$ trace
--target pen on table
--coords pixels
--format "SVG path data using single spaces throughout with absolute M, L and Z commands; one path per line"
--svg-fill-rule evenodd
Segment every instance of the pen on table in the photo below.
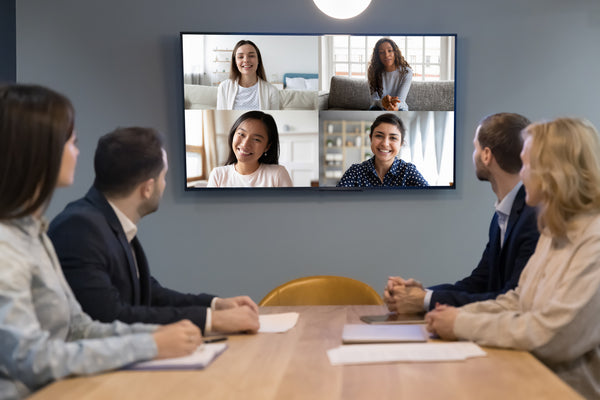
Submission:
M 211 337 L 207 337 L 203 338 L 203 343 L 212 343 L 217 342 L 224 341 L 228 339 L 227 336 L 213 336 Z

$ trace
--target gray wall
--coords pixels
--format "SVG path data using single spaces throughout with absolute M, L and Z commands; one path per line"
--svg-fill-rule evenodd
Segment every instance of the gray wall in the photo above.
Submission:
M 17 79 L 21 82 L 39 82 L 66 93 L 76 106 L 81 153 L 74 186 L 57 192 L 48 213 L 51 218 L 69 201 L 84 194 L 93 177 L 92 158 L 97 137 L 117 126 L 148 125 L 167 133 L 171 166 L 168 186 L 160 211 L 142 220 L 140 235 L 155 275 L 167 286 L 187 291 L 206 290 L 225 296 L 246 293 L 258 301 L 274 286 L 295 277 L 313 274 L 340 274 L 363 280 L 380 290 L 390 273 L 417 278 L 428 284 L 451 280 L 471 272 L 483 251 L 494 199 L 488 184 L 476 181 L 471 159 L 473 130 L 481 116 L 498 111 L 516 111 L 535 119 L 566 115 L 585 116 L 600 127 L 598 66 L 600 62 L 600 3 L 594 0 L 562 0 L 424 1 L 374 0 L 364 14 L 351 21 L 335 21 L 321 14 L 310 0 L 288 1 L 277 0 L 212 2 L 193 0 L 105 0 L 101 2 L 24 0 L 17 3 Z M 183 164 L 179 44 L 179 31 L 258 32 L 457 33 L 457 190 L 451 191 L 384 193 L 193 193 L 183 192 Z

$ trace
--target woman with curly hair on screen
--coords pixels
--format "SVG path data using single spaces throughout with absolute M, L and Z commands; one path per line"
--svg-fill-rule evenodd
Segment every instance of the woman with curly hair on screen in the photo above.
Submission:
M 408 106 L 406 100 L 411 84 L 413 73 L 411 67 L 402 55 L 399 48 L 394 41 L 388 38 L 382 38 L 375 44 L 367 72 L 370 91 L 372 99 L 371 110 L 404 111 L 408 111 Z

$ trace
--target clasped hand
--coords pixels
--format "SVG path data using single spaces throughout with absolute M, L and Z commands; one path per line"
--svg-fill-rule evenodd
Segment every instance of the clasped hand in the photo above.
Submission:
M 421 283 L 413 279 L 404 280 L 402 277 L 389 277 L 388 281 L 384 290 L 384 300 L 389 310 L 390 311 L 404 314 L 424 312 L 424 307 L 425 289 Z
M 400 102 L 399 98 L 396 96 L 387 95 L 382 98 L 382 99 L 381 103 L 383 108 L 388 111 L 398 111 Z
M 215 301 L 215 310 L 212 314 L 212 330 L 220 332 L 245 332 L 256 333 L 260 327 L 259 318 L 258 319 L 259 312 L 258 307 L 250 297 L 246 296 L 239 296 L 228 298 L 220 298 Z

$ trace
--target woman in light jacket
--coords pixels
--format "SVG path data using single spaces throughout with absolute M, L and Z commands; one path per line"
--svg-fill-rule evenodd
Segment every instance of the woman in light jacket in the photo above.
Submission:
M 600 399 L 600 137 L 591 123 L 578 119 L 562 118 L 550 122 L 533 124 L 524 130 L 525 140 L 521 157 L 523 161 L 521 177 L 526 190 L 527 205 L 538 207 L 538 224 L 541 234 L 536 249 L 522 272 L 517 288 L 499 296 L 494 300 L 473 303 L 459 308 L 439 305 L 426 316 L 429 330 L 446 339 L 467 339 L 486 346 L 510 348 L 530 351 L 567 383 L 587 398 Z
M 237 43 L 232 52 L 230 72 L 230 77 L 219 85 L 217 99 L 217 109 L 238 110 L 276 110 L 280 109 L 279 90 L 274 86 L 268 83 L 266 77 L 260 52 L 258 48 L 252 41 L 246 40 L 242 40 Z
M 145 324 L 101 323 L 93 320 L 82 311 L 65 279 L 51 242 L 46 234 L 47 223 L 43 215 L 55 188 L 70 185 L 73 180 L 78 151 L 73 127 L 74 113 L 70 101 L 65 97 L 41 86 L 25 85 L 0 86 L 0 399 L 20 399 L 49 383 L 67 376 L 93 374 L 122 367 L 133 362 L 158 358 L 183 356 L 192 353 L 202 341 L 199 329 L 187 320 L 163 326 Z

